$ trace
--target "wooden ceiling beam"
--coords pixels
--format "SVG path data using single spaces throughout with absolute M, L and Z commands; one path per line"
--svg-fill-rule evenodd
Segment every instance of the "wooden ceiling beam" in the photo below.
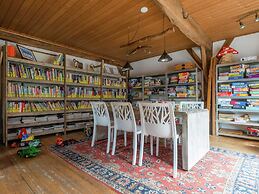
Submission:
M 200 58 L 194 51 L 192 48 L 189 48 L 185 50 L 190 54 L 190 55 L 196 63 L 198 67 L 198 68 L 202 70 L 203 69 L 202 64 L 202 62 Z
M 169 19 L 173 25 L 177 26 L 182 33 L 188 38 L 199 46 L 202 46 L 208 49 L 210 49 L 212 44 L 212 41 L 202 29 L 198 23 L 189 15 L 187 14 L 186 18 L 185 16 L 184 18 L 184 10 L 180 2 L 180 0 L 154 0 L 154 2 L 158 4 L 158 5 Z
M 66 45 L 53 42 L 24 34 L 9 30 L 2 28 L 0 28 L 0 39 L 4 39 L 5 40 L 14 42 L 25 45 L 32 46 L 53 51 L 67 54 L 72 55 L 79 57 L 86 58 L 91 60 L 100 61 L 104 60 L 105 62 L 106 63 L 115 65 L 119 66 L 123 66 L 126 62 L 119 59 L 115 59 L 110 57 L 95 53 L 72 47 Z

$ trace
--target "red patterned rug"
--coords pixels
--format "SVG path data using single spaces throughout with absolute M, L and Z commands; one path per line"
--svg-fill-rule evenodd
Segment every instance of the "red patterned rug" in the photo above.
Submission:
M 91 148 L 90 141 L 80 141 L 73 144 L 62 147 L 52 146 L 51 150 L 56 154 L 74 166 L 89 174 L 118 192 L 125 193 L 258 193 L 259 189 L 259 156 L 239 153 L 212 147 L 205 157 L 194 166 L 190 171 L 178 170 L 178 178 L 172 178 L 172 151 L 168 148 L 164 148 L 161 143 L 158 157 L 150 155 L 149 144 L 145 145 L 145 148 L 142 167 L 131 165 L 132 159 L 132 145 L 128 142 L 128 146 L 124 147 L 123 142 L 123 138 L 119 138 L 115 155 L 106 154 L 106 141 L 101 141 L 97 142 L 94 148 Z

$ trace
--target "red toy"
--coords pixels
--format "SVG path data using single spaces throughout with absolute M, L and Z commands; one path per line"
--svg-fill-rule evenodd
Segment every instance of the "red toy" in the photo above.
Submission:
M 27 139 L 28 135 L 26 128 L 22 128 L 19 130 L 18 139 L 22 139 L 26 137 Z
M 56 145 L 60 146 L 64 146 L 63 142 L 63 138 L 61 136 L 57 135 L 56 141 Z

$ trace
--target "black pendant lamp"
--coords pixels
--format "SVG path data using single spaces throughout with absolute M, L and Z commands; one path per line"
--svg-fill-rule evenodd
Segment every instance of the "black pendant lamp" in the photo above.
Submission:
M 122 67 L 122 72 L 133 70 L 133 68 L 127 60 L 126 64 Z
M 164 52 L 163 53 L 158 60 L 160 62 L 167 62 L 172 61 L 172 59 L 165 50 L 165 45 L 166 47 L 165 42 L 165 33 L 163 34 L 164 42 Z M 163 14 L 163 33 L 164 31 L 164 20 L 165 16 Z

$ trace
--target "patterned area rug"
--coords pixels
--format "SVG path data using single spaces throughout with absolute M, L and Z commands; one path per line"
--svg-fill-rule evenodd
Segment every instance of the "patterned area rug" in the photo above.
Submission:
M 51 151 L 59 156 L 72 165 L 89 174 L 100 181 L 104 183 L 118 192 L 125 193 L 258 193 L 259 189 L 259 156 L 239 153 L 212 147 L 205 157 L 194 166 L 190 171 L 178 170 L 178 178 L 172 178 L 172 149 L 166 148 L 161 144 L 158 157 L 150 155 L 149 144 L 145 145 L 143 163 L 142 167 L 131 165 L 132 159 L 132 145 L 128 142 L 128 146 L 124 147 L 122 137 L 117 142 L 116 154 L 113 156 L 105 153 L 106 149 L 106 141 L 101 141 L 97 142 L 94 148 L 91 148 L 90 141 L 80 141 L 64 147 L 51 146 Z

